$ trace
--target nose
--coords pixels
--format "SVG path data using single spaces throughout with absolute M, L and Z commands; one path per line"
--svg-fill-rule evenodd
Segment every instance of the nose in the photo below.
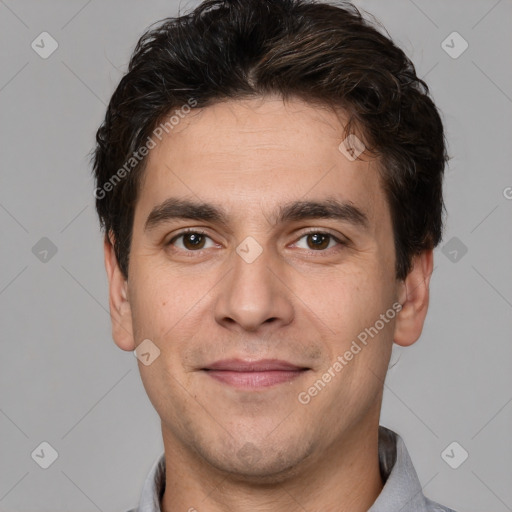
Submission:
M 278 257 L 272 254 L 270 250 L 264 249 L 254 261 L 243 257 L 234 251 L 232 256 L 233 266 L 231 271 L 219 285 L 219 295 L 215 305 L 215 318 L 217 322 L 225 327 L 241 331 L 262 331 L 267 330 L 267 325 L 273 329 L 289 324 L 293 319 L 294 311 L 292 300 L 293 293 L 287 283 L 286 264 L 279 261 Z

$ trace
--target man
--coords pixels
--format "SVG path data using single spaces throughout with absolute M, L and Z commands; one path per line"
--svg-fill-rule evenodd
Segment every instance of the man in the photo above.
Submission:
M 142 492 L 139 511 L 278 511 L 381 512 L 450 510 L 425 498 L 402 438 L 379 424 L 383 387 L 393 342 L 406 347 L 419 339 L 427 312 L 434 248 L 442 238 L 442 179 L 446 156 L 442 122 L 424 84 L 403 52 L 365 20 L 351 4 L 336 6 L 299 0 L 209 0 L 188 15 L 164 20 L 141 38 L 98 131 L 94 162 L 96 206 L 105 235 L 105 262 L 109 281 L 113 339 L 121 349 L 137 353 L 142 382 L 161 420 L 165 453 L 154 465 Z

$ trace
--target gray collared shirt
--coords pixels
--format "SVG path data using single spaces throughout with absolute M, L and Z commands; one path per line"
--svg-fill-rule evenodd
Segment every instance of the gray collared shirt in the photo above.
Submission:
M 422 488 L 403 440 L 399 435 L 383 426 L 379 426 L 379 459 L 381 475 L 385 483 L 381 493 L 367 512 L 454 512 L 453 510 L 432 501 L 423 495 Z M 138 508 L 131 509 L 127 512 L 161 512 L 160 503 L 165 487 L 165 459 L 163 453 L 152 467 L 144 484 Z

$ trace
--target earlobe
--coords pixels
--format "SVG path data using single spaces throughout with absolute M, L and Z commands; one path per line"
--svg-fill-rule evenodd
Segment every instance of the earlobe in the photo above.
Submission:
M 395 324 L 394 342 L 401 346 L 407 346 L 411 345 L 418 340 L 421 334 L 428 309 L 429 299 L 429 289 L 430 279 L 433 268 L 433 250 L 431 249 L 414 256 L 413 261 L 412 269 L 400 285 L 399 300 L 402 307 Z
M 109 286 L 109 303 L 112 326 L 112 336 L 117 346 L 123 350 L 130 351 L 135 350 L 135 344 L 133 336 L 132 323 L 132 316 L 128 293 L 128 283 L 121 271 L 115 254 L 112 235 L 105 235 L 104 244 L 104 253 L 105 265 Z

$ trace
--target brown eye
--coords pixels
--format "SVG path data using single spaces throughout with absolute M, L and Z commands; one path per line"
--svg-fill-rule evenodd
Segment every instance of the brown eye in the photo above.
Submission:
M 186 231 L 188 232 L 183 232 L 174 237 L 169 241 L 168 245 L 175 245 L 175 242 L 182 238 L 181 247 L 179 243 L 177 244 L 178 248 L 189 252 L 201 250 L 205 248 L 205 242 L 210 238 L 201 232 L 191 231 Z
M 327 232 L 313 231 L 308 233 L 304 233 L 296 243 L 300 248 L 300 240 L 305 239 L 306 241 L 305 246 L 301 247 L 312 252 L 328 252 L 329 249 L 341 249 L 342 247 L 347 245 L 347 242 Z
M 306 235 L 308 242 L 308 247 L 314 250 L 322 250 L 328 247 L 331 236 L 327 234 L 319 233 L 314 233 Z
M 196 233 L 189 233 L 183 236 L 183 242 L 185 247 L 192 250 L 197 249 L 202 249 L 204 245 L 205 239 L 204 235 Z

